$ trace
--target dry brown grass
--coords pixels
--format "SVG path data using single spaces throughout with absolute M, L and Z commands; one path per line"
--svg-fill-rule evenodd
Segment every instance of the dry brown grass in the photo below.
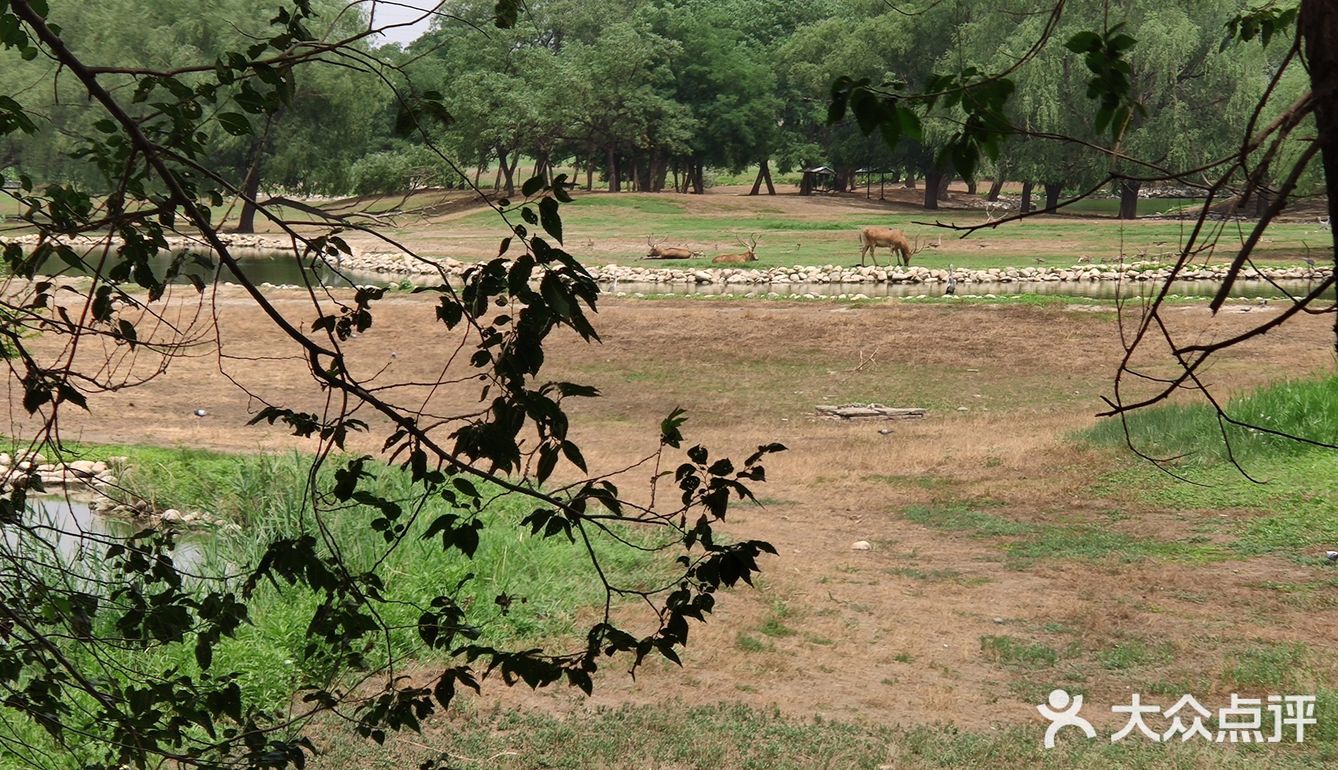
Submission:
M 590 347 L 567 335 L 557 340 L 550 354 L 551 376 L 596 384 L 605 396 L 576 407 L 577 438 L 593 468 L 610 468 L 654 447 L 657 421 L 678 405 L 690 408 L 689 439 L 738 455 L 766 441 L 782 441 L 791 449 L 769 464 L 763 508 L 739 509 L 730 531 L 772 540 L 781 556 L 767 561 L 760 590 L 731 592 L 712 621 L 694 633 L 685 672 L 652 665 L 634 683 L 616 673 L 602 677 L 591 705 L 681 698 L 690 704 L 728 700 L 779 707 L 787 713 L 911 724 L 947 712 L 960 727 L 1033 719 L 1029 690 L 1041 685 L 981 654 L 981 637 L 1004 634 L 1056 648 L 1066 662 L 1043 677 L 1078 671 L 1090 701 L 1110 704 L 1151 683 L 1205 683 L 1204 697 L 1232 686 L 1221 675 L 1239 640 L 1298 640 L 1313 649 L 1317 672 L 1334 677 L 1333 609 L 1281 605 L 1260 583 L 1307 580 L 1305 570 L 1279 557 L 1205 563 L 1171 559 L 1010 560 L 1005 551 L 1010 539 L 908 522 L 907 506 L 973 505 L 1002 521 L 1028 526 L 1092 525 L 1140 538 L 1178 538 L 1203 515 L 1144 509 L 1131 499 L 1098 499 L 1092 484 L 1116 462 L 1110 454 L 1076 448 L 1066 436 L 1093 422 L 1119 350 L 1114 313 L 989 306 L 934 306 L 610 301 L 598 316 L 605 343 Z M 254 407 L 221 374 L 207 350 L 136 393 L 107 394 L 92 401 L 93 415 L 67 424 L 67 434 L 88 440 L 215 446 L 239 450 L 293 445 L 280 431 L 243 427 Z M 431 323 L 432 303 L 420 297 L 397 296 L 378 305 L 375 332 L 350 345 L 354 365 L 369 370 L 391 363 L 386 380 L 408 381 L 435 376 L 445 350 L 420 330 Z M 1212 370 L 1214 383 L 1237 389 L 1331 365 L 1326 319 L 1305 319 L 1289 334 L 1244 348 Z M 315 406 L 320 400 L 295 359 L 229 367 L 245 384 L 278 401 Z M 239 294 L 225 289 L 218 297 L 224 341 L 234 355 L 270 354 L 276 339 Z M 847 400 L 929 407 L 928 419 L 888 424 L 839 423 L 815 418 L 813 405 Z M 1130 638 L 1171 651 L 1168 661 L 1128 671 L 1107 671 L 1095 662 L 1098 652 Z M 1256 317 L 1227 315 L 1213 320 L 1198 306 L 1172 311 L 1175 324 L 1220 334 Z M 503 694 L 494 686 L 487 695 L 545 708 L 574 709 L 579 700 L 569 692 Z M 781 601 L 790 635 L 761 634 Z M 463 404 L 473 389 L 439 394 L 441 403 Z M 295 311 L 302 298 L 277 292 L 277 306 Z M 764 642 L 757 652 L 741 648 L 741 633 Z M 875 545 L 869 552 L 849 549 L 861 538 Z

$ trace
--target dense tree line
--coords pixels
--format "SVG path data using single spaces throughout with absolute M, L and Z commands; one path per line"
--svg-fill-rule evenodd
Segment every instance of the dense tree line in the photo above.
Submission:
M 963 120 L 961 107 L 939 105 L 906 127 L 893 147 L 848 119 L 831 125 L 826 116 L 833 80 L 846 75 L 921 93 L 942 72 L 1003 71 L 1024 58 L 1007 110 L 1019 129 L 977 175 L 1023 182 L 1028 207 L 1033 183 L 1042 187 L 1045 208 L 1055 208 L 1062 192 L 1083 192 L 1117 162 L 1083 144 L 1103 145 L 1093 128 L 1081 63 L 1063 44 L 1077 31 L 1121 23 L 1135 41 L 1129 59 L 1136 110 L 1120 147 L 1128 157 L 1186 169 L 1230 151 L 1232 138 L 1262 94 L 1282 47 L 1223 46 L 1227 22 L 1246 7 L 1244 0 L 1130 0 L 1117 4 L 1072 0 L 1039 50 L 1032 49 L 1052 20 L 1050 0 L 947 0 L 893 4 L 866 0 L 533 0 L 519 24 L 504 31 L 489 23 L 496 4 L 490 0 L 456 0 L 445 4 L 431 31 L 403 50 L 381 48 L 404 66 L 385 78 L 403 94 L 439 91 L 449 118 L 429 141 L 395 136 L 396 99 L 371 74 L 331 61 L 302 83 L 289 108 L 273 117 L 258 136 L 224 139 L 215 166 L 252 194 L 262 187 L 311 194 L 369 193 L 473 183 L 514 195 L 518 176 L 575 166 L 578 181 L 589 189 L 703 192 L 709 169 L 758 169 L 752 193 L 775 192 L 771 173 L 828 164 L 840 190 L 854 185 L 860 168 L 875 168 L 908 187 L 923 185 L 925 206 L 936 207 L 954 173 L 939 151 Z M 61 21 L 68 40 L 110 58 L 165 66 L 216 56 L 253 31 L 231 20 L 252 20 L 257 29 L 269 20 L 267 3 L 251 0 L 182 6 L 158 0 L 111 0 Z M 4 92 L 42 93 L 51 101 L 42 111 L 53 129 L 0 146 L 0 168 L 14 164 L 37 176 L 69 177 L 66 140 L 88 106 L 65 94 L 49 63 L 11 57 L 0 72 Z M 364 22 L 332 0 L 328 23 L 355 27 Z M 1121 184 L 1122 215 L 1133 216 L 1139 185 Z M 137 18 L 172 18 L 172 23 L 144 29 Z M 1299 95 L 1305 86 L 1298 76 L 1281 84 Z M 144 5 L 171 5 L 158 15 Z

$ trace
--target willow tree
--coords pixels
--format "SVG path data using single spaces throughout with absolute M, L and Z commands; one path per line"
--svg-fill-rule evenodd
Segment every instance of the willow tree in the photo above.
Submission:
M 1085 28 L 1061 40 L 1081 67 L 1094 142 L 1063 136 L 1031 136 L 1071 144 L 1098 154 L 1107 168 L 1105 179 L 1129 190 L 1148 182 L 1169 182 L 1201 190 L 1206 197 L 1163 283 L 1122 338 L 1124 348 L 1105 416 L 1119 416 L 1157 404 L 1185 390 L 1196 391 L 1212 405 L 1224 429 L 1231 424 L 1282 436 L 1268 426 L 1247 424 L 1228 413 L 1201 376 L 1219 353 L 1278 329 L 1302 314 L 1334 314 L 1335 347 L 1338 351 L 1338 240 L 1330 238 L 1325 259 L 1335 267 L 1302 294 L 1288 294 L 1289 307 L 1243 332 L 1220 340 L 1178 339 L 1163 317 L 1167 297 L 1182 274 L 1211 260 L 1231 218 L 1243 213 L 1242 202 L 1263 199 L 1254 222 L 1247 226 L 1209 309 L 1218 312 L 1251 262 L 1256 245 L 1283 210 L 1312 196 L 1306 182 L 1313 179 L 1326 202 L 1329 222 L 1338 214 L 1338 8 L 1326 0 L 1271 0 L 1259 8 L 1241 8 L 1219 21 L 1217 43 L 1211 49 L 1202 43 L 1214 37 L 1208 23 L 1173 5 L 1131 3 L 1107 8 L 1103 26 Z M 925 92 L 908 92 L 894 84 L 847 77 L 835 81 L 832 91 L 832 118 L 839 119 L 852 110 L 869 132 L 881 127 L 893 142 L 906 116 L 948 101 L 968 114 L 943 150 L 964 176 L 973 173 L 984 157 L 997 157 L 1005 140 L 1028 132 L 1010 121 L 1008 112 L 1018 70 L 1036 64 L 1036 56 L 1060 33 L 1065 15 L 1080 5 L 1059 0 L 1040 5 L 1046 21 L 1034 43 L 1003 68 L 987 73 L 972 68 L 942 71 Z M 1153 126 L 1166 136 L 1188 127 L 1186 109 L 1172 98 L 1147 98 L 1189 87 L 1185 81 L 1232 79 L 1231 67 L 1216 70 L 1208 64 L 1214 52 L 1254 46 L 1266 48 L 1270 56 L 1259 98 L 1235 99 L 1226 93 L 1200 108 L 1241 109 L 1245 120 L 1231 127 L 1235 136 L 1211 145 L 1228 148 L 1206 158 L 1195 149 L 1175 151 L 1179 138 L 1153 137 Z M 1148 43 L 1140 43 L 1127 25 L 1154 14 L 1166 27 L 1147 23 Z M 1151 62 L 1162 56 L 1165 73 L 1141 71 L 1133 65 L 1140 51 Z M 984 225 L 944 225 L 968 235 L 984 227 L 1000 227 L 1026 213 Z M 1338 449 L 1330 436 L 1287 436 L 1306 443 Z M 1172 367 L 1172 375 L 1137 363 L 1144 356 Z M 1198 10 L 1221 13 L 1223 5 L 1211 3 Z M 1150 158 L 1135 154 L 1140 148 L 1157 154 Z M 1187 38 L 1200 42 L 1182 48 Z M 1165 465 L 1168 458 L 1147 458 Z

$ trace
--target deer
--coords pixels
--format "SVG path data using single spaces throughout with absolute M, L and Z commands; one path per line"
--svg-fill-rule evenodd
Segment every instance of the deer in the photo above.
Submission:
M 662 238 L 658 241 L 653 241 L 653 235 L 647 238 L 649 253 L 643 258 L 648 259 L 684 259 L 699 258 L 703 256 L 702 252 L 680 247 L 662 247 L 661 245 L 666 239 Z
M 889 250 L 898 253 L 898 264 L 909 266 L 913 255 L 918 253 L 930 244 L 921 245 L 917 235 L 913 245 L 902 231 L 893 228 L 875 227 L 866 227 L 861 229 L 859 237 L 861 245 L 861 265 L 863 267 L 866 253 L 871 258 L 875 266 L 879 266 L 876 260 L 876 248 L 880 246 L 889 248 Z
M 730 254 L 725 254 L 717 256 L 712 259 L 712 264 L 740 264 L 757 260 L 755 253 L 757 242 L 755 234 L 746 242 L 739 240 L 740 244 L 746 246 L 746 251 L 742 253 Z

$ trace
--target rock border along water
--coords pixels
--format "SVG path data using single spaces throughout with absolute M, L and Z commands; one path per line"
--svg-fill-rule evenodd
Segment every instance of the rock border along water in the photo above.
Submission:
M 663 286 L 721 284 L 747 285 L 834 284 L 936 284 L 948 281 L 948 270 L 940 267 L 844 266 L 831 265 L 758 268 L 691 267 L 605 264 L 589 268 L 600 284 L 659 284 Z M 959 284 L 984 284 L 1123 281 L 1154 282 L 1166 280 L 1172 271 L 1166 262 L 1144 260 L 1131 262 L 1088 262 L 1065 267 L 1047 265 L 977 269 L 956 268 L 953 275 Z M 447 277 L 460 277 L 477 262 L 444 257 L 422 258 L 399 252 L 357 251 L 337 261 L 340 270 L 366 275 L 427 276 L 445 273 Z M 1332 272 L 1328 267 L 1292 267 L 1245 268 L 1239 276 L 1241 280 L 1310 281 L 1326 279 Z M 292 253 L 292 243 L 286 240 L 267 236 L 224 234 L 223 241 L 242 256 Z M 1176 280 L 1218 282 L 1224 279 L 1228 269 L 1224 266 L 1190 266 L 1178 275 Z M 196 239 L 176 237 L 167 239 L 171 249 L 199 249 L 203 245 Z M 84 238 L 69 241 L 77 246 L 105 245 L 105 239 Z M 36 243 L 36 236 L 25 236 L 0 242 Z

